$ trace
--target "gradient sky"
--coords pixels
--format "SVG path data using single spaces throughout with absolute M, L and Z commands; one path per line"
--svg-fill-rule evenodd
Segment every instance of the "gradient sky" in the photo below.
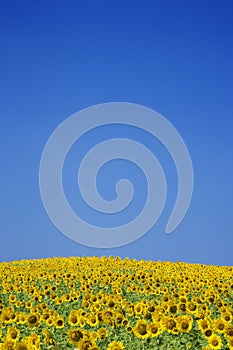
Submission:
M 0 53 L 1 99 L 0 109 L 1 137 L 1 178 L 0 261 L 7 261 L 58 256 L 94 256 L 110 255 L 158 261 L 181 261 L 220 265 L 233 265 L 233 161 L 233 6 L 232 1 L 201 0 L 189 1 L 180 0 L 138 1 L 74 1 L 14 1 L 2 3 L 0 14 Z M 80 154 L 85 154 L 89 147 L 113 135 L 126 136 L 129 132 L 132 138 L 141 142 L 155 153 L 164 169 L 168 184 L 167 202 L 159 221 L 148 233 L 133 243 L 115 249 L 97 249 L 83 246 L 70 240 L 56 229 L 48 217 L 41 200 L 39 186 L 39 164 L 44 147 L 50 135 L 61 122 L 74 113 L 92 105 L 113 101 L 137 103 L 158 111 L 174 125 L 184 139 L 193 163 L 195 182 L 192 200 L 187 214 L 178 228 L 170 235 L 165 235 L 165 227 L 175 201 L 177 190 L 177 175 L 174 165 L 167 152 L 158 141 L 138 129 L 123 127 L 98 129 L 87 135 L 80 145 L 73 145 L 64 168 L 64 188 L 71 204 L 88 220 L 104 225 L 107 219 L 102 216 L 98 219 L 94 214 L 86 212 L 79 199 L 75 181 Z M 100 193 L 107 199 L 114 198 L 114 179 L 128 174 L 135 186 L 134 210 L 129 217 L 138 212 L 143 204 L 146 188 L 142 174 L 133 165 L 119 160 L 99 173 L 98 184 Z M 114 225 L 122 224 L 125 218 L 113 219 Z

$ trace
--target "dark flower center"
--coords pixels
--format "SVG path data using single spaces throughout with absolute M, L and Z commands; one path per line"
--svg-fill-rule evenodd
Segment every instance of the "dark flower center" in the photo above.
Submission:
M 181 323 L 181 328 L 185 330 L 188 329 L 188 323 L 184 321 Z
M 144 335 L 147 333 L 146 329 L 146 325 L 142 324 L 140 326 L 139 324 L 138 330 L 139 334 Z
M 29 323 L 34 324 L 37 322 L 37 317 L 35 316 L 30 316 L 29 319 Z
M 83 339 L 83 334 L 79 331 L 73 331 L 71 335 L 72 340 L 77 341 L 79 341 L 82 337 Z
M 174 328 L 176 324 L 174 320 L 169 320 L 167 323 L 168 330 L 169 329 L 173 329 Z
M 205 333 L 206 336 L 209 337 L 212 335 L 212 331 L 211 330 L 207 330 Z

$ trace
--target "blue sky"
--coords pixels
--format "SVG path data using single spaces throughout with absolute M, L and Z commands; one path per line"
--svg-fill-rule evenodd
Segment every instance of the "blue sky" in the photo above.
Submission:
M 220 265 L 232 265 L 233 228 L 233 139 L 232 135 L 233 121 L 233 23 L 232 18 L 233 6 L 231 1 L 138 1 L 74 1 L 9 2 L 2 3 L 0 16 L 1 78 L 1 103 L 0 107 L 1 139 L 1 180 L 0 261 L 7 261 L 58 256 L 94 256 L 110 255 L 140 259 L 193 262 Z M 192 200 L 187 214 L 178 228 L 170 235 L 165 234 L 165 227 L 175 201 L 177 190 L 177 177 L 173 162 L 161 144 L 140 130 L 124 127 L 99 129 L 89 133 L 79 146 L 73 145 L 64 168 L 64 186 L 67 196 L 75 209 L 92 222 L 99 219 L 86 212 L 76 196 L 75 179 L 80 153 L 85 153 L 89 146 L 114 135 L 125 136 L 130 133 L 131 137 L 153 150 L 164 169 L 168 185 L 167 203 L 158 223 L 139 240 L 122 247 L 110 249 L 97 249 L 83 246 L 70 240 L 56 229 L 49 219 L 41 201 L 38 178 L 41 155 L 49 136 L 60 123 L 75 112 L 92 105 L 114 101 L 137 103 L 158 111 L 174 125 L 184 139 L 193 163 L 195 182 Z M 107 199 L 114 195 L 114 176 L 130 176 L 135 186 L 135 212 L 139 211 L 145 199 L 146 187 L 141 173 L 133 165 L 119 160 L 108 169 L 104 169 L 98 179 L 99 192 Z M 114 217 L 113 224 L 117 225 L 126 219 Z M 106 223 L 101 216 L 99 223 Z

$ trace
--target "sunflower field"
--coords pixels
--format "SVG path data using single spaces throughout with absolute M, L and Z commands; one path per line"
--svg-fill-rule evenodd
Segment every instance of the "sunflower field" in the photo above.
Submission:
M 159 349 L 184 350 L 188 349 L 201 350 L 222 349 L 233 350 L 233 267 L 182 263 L 144 261 L 110 256 L 111 257 L 88 257 L 52 258 L 6 262 L 0 263 L 0 349 L 32 350 L 37 349 L 110 350 L 128 350 Z

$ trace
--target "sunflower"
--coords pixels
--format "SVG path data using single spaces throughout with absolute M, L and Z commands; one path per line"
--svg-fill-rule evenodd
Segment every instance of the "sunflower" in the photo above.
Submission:
M 177 333 L 176 324 L 175 320 L 171 317 L 167 316 L 164 316 L 162 319 L 162 323 L 163 329 L 170 333 Z
M 131 333 L 133 330 L 134 329 L 130 326 L 129 325 L 126 329 L 127 333 Z
M 80 315 L 79 317 L 78 315 L 78 324 L 80 327 L 84 327 L 86 322 L 86 320 L 84 316 Z
M 187 298 L 183 295 L 180 295 L 179 300 L 180 303 L 186 303 L 187 302 Z
M 27 322 L 29 327 L 34 327 L 38 325 L 40 320 L 40 315 L 36 313 L 30 313 L 27 318 Z
M 119 327 L 120 326 L 123 324 L 124 318 L 123 314 L 119 312 L 117 312 L 115 316 L 115 325 Z
M 29 345 L 37 349 L 40 349 L 40 336 L 34 333 L 29 336 L 25 338 L 24 338 L 28 345 Z
M 233 325 L 228 325 L 225 330 L 224 333 L 227 338 L 233 338 Z
M 51 310 L 47 309 L 47 307 L 43 308 L 42 307 L 43 313 L 41 317 L 43 321 L 44 320 L 45 320 L 50 317 L 50 311 Z
M 9 297 L 9 302 L 12 304 L 16 302 L 16 296 L 13 294 L 12 293 Z
M 112 342 L 108 345 L 108 346 L 107 350 L 121 350 L 125 349 L 125 348 L 122 342 L 120 341 L 114 341 Z
M 197 321 L 199 327 L 201 331 L 205 331 L 204 330 L 209 328 L 209 321 L 206 319 L 202 319 Z
M 218 319 L 214 321 L 213 324 L 213 330 L 216 332 L 220 333 L 224 333 L 224 331 L 226 327 L 226 321 L 225 321 L 222 319 Z
M 124 317 L 122 322 L 122 326 L 127 327 L 129 324 L 129 319 Z
M 25 307 L 29 309 L 32 307 L 32 303 L 30 299 L 29 301 L 26 302 Z
M 62 296 L 62 301 L 65 302 L 69 302 L 71 298 L 70 294 L 65 294 L 63 295 Z
M 115 307 L 115 303 L 111 298 L 108 303 L 108 307 L 110 308 L 114 308 Z
M 104 328 L 99 328 L 97 332 L 98 337 L 101 341 L 105 341 L 107 338 L 108 334 L 108 330 Z
M 9 317 L 10 315 L 9 321 L 10 323 L 15 322 L 17 318 L 17 314 L 13 311 L 11 311 Z
M 113 312 L 110 310 L 108 309 L 104 311 L 103 316 L 103 322 L 105 322 L 105 323 L 110 325 L 111 327 L 113 324 Z
M 46 345 L 50 345 L 51 347 L 51 345 L 55 346 L 56 344 L 55 340 L 54 340 L 52 335 L 47 329 L 44 329 L 43 328 L 42 333 L 45 337 L 44 342 Z
M 155 322 L 160 322 L 162 318 L 163 317 L 161 313 L 158 312 L 157 314 L 157 312 L 153 312 L 152 317 L 152 321 Z
M 15 306 L 17 309 L 21 307 L 21 301 L 19 299 L 17 302 L 16 300 Z
M 83 334 L 82 330 L 78 329 L 70 329 L 68 332 L 68 334 L 69 342 L 73 344 L 73 345 L 77 345 L 79 341 L 83 338 Z
M 168 312 L 172 315 L 176 314 L 177 313 L 177 309 L 178 309 L 176 304 L 172 303 L 174 302 L 169 302 L 168 307 Z
M 158 322 L 156 323 L 152 323 L 148 325 L 148 333 L 149 337 L 153 338 L 156 337 L 162 332 L 160 324 Z
M 63 301 L 61 297 L 56 296 L 56 299 L 55 297 L 54 301 L 57 305 L 61 305 Z
M 98 322 L 98 318 L 95 314 L 92 314 L 88 315 L 88 316 L 86 320 L 89 325 L 93 327 L 98 325 L 99 321 Z
M 10 313 L 11 311 L 7 308 L 3 309 L 3 310 L 1 314 L 1 321 L 4 322 L 9 323 L 10 321 Z
M 90 309 L 92 312 L 98 312 L 101 308 L 101 303 L 97 301 L 95 302 L 94 303 Z
M 178 331 L 185 333 L 191 332 L 189 331 L 192 329 L 192 325 L 193 321 L 192 317 L 187 315 L 188 316 L 181 316 L 177 317 L 177 327 Z
M 38 303 L 39 302 L 42 300 L 42 296 L 37 292 L 35 293 L 34 293 L 33 297 L 34 301 Z
M 57 317 L 59 318 L 56 318 L 54 323 L 56 328 L 59 329 L 63 328 L 64 326 L 64 321 L 61 317 Z
M 210 338 L 213 334 L 213 332 L 211 328 L 207 328 L 203 331 L 203 335 L 207 338 Z
M 137 302 L 134 306 L 134 311 L 136 315 L 141 315 L 143 311 L 143 306 L 141 302 Z
M 232 319 L 232 317 L 231 313 L 227 312 L 226 312 L 222 314 L 222 317 L 226 322 L 231 323 Z
M 187 304 L 187 312 L 191 313 L 192 314 L 196 314 L 198 312 L 198 308 L 196 303 L 193 301 L 188 303 Z
M 85 300 L 82 302 L 82 306 L 86 309 L 89 309 L 90 308 L 90 304 L 89 301 Z
M 213 335 L 209 337 L 208 342 L 209 345 L 211 349 L 215 349 L 216 350 L 220 349 L 222 345 L 222 341 L 220 337 L 220 336 L 213 334 Z
M 96 347 L 96 345 L 95 341 L 86 336 L 85 337 L 79 340 L 78 345 L 78 349 L 81 350 L 88 350 L 92 347 Z
M 148 337 L 148 335 L 147 324 L 145 320 L 139 320 L 133 328 L 133 331 L 136 336 L 141 339 L 143 339 L 147 337 Z
M 11 350 L 15 349 L 14 342 L 6 339 L 3 344 L 3 346 L 1 342 L 0 344 L 2 345 L 2 349 L 7 350 Z
M 53 324 L 54 320 L 52 316 L 50 316 L 50 317 L 45 320 L 47 321 L 45 321 L 48 326 L 53 326 Z
M 233 350 L 233 338 L 229 338 L 228 341 L 228 346 L 230 350 Z
M 185 313 L 186 311 L 186 304 L 184 303 L 179 303 L 178 306 L 178 310 L 181 312 Z
M 68 323 L 72 326 L 76 326 L 78 323 L 78 315 L 76 311 L 72 310 L 68 318 Z
M 20 344 L 19 342 L 15 348 L 17 350 L 29 350 L 29 348 L 25 342 L 21 342 Z
M 10 341 L 16 342 L 19 338 L 20 333 L 19 329 L 16 328 L 16 327 L 12 327 L 8 329 L 7 334 L 7 339 Z

